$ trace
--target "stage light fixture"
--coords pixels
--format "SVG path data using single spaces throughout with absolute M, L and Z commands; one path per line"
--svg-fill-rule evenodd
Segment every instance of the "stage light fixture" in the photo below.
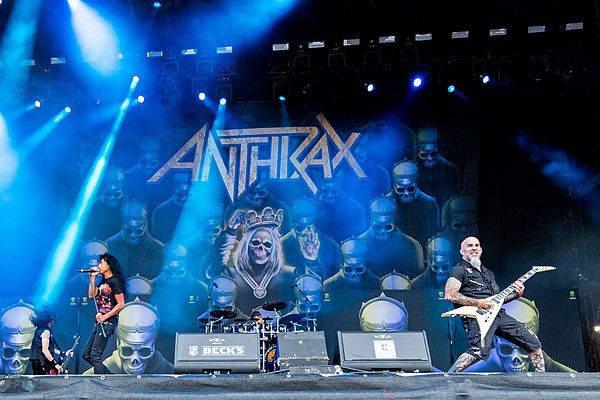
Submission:
M 222 47 L 217 47 L 216 52 L 218 54 L 229 54 L 233 53 L 233 46 L 220 46 Z
M 281 43 L 277 44 L 272 44 L 272 51 L 285 51 L 289 50 L 289 43 Z
M 360 45 L 360 39 L 356 38 L 358 39 L 344 39 L 343 42 L 343 46 L 355 46 Z
M 193 48 L 189 49 L 182 49 L 181 51 L 181 55 L 196 55 L 197 53 L 197 49 Z
M 469 31 L 455 31 L 451 33 L 451 38 L 454 39 L 459 39 L 468 38 L 469 36 Z
M 36 64 L 35 59 L 22 59 L 24 60 L 20 60 L 20 65 L 23 66 L 35 66 Z
M 162 3 L 159 1 L 154 1 L 153 4 L 153 8 L 158 9 L 162 7 Z
M 424 83 L 424 79 L 422 76 L 418 75 L 414 76 L 411 80 L 413 88 L 418 88 L 422 87 Z
M 565 27 L 566 32 L 567 31 L 578 30 L 582 30 L 583 28 L 583 22 L 577 22 L 575 23 L 567 23 Z
M 65 58 L 63 57 L 51 57 L 50 60 L 50 64 L 52 65 L 65 64 L 66 62 Z
M 415 34 L 415 41 L 419 42 L 420 41 L 430 41 L 433 39 L 432 34 L 433 33 L 428 33 L 426 34 Z
M 396 42 L 396 37 L 395 35 L 391 35 L 389 36 L 382 36 L 378 38 L 378 40 L 379 44 L 394 43 Z
M 232 88 L 231 84 L 220 84 L 215 87 L 215 98 L 220 99 L 225 99 L 225 101 L 228 101 L 232 99 Z
M 505 28 L 498 28 L 494 29 L 490 29 L 489 32 L 489 36 L 491 37 L 502 36 L 506 36 L 507 34 L 507 29 Z
M 447 89 L 448 93 L 452 93 L 455 92 L 456 88 L 455 85 L 451 84 L 452 85 L 449 85 Z
M 324 48 L 325 46 L 325 41 L 311 41 L 313 42 L 308 42 L 308 47 L 309 49 L 320 48 Z
M 198 92 L 198 98 L 200 101 L 204 101 L 206 98 L 206 94 L 204 92 L 200 92 L 199 94 Z
M 483 75 L 481 78 L 482 83 L 487 84 L 491 82 L 491 79 L 489 75 Z
M 544 33 L 546 28 L 545 25 L 537 25 L 535 26 L 528 26 L 528 31 L 527 29 L 528 34 L 543 33 Z
M 40 108 L 42 104 L 43 103 L 39 100 L 35 100 L 34 102 L 34 106 L 37 108 Z
M 227 99 L 223 98 L 221 98 L 219 102 L 219 104 L 223 106 L 226 105 L 227 101 Z
M 141 95 L 140 94 L 137 98 L 138 103 L 144 103 L 145 99 L 145 97 Z
M 164 56 L 163 55 L 163 51 L 148 51 L 146 54 L 147 58 L 160 57 Z

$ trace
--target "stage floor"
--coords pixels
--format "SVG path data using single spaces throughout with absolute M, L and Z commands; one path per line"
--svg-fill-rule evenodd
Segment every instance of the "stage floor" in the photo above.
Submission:
M 438 373 L 420 373 L 412 374 L 385 372 L 376 373 L 342 372 L 327 374 L 296 370 L 252 375 L 237 374 L 231 375 L 125 375 L 5 376 L 0 379 L 0 398 L 21 399 L 239 399 L 362 399 L 370 398 L 385 399 L 537 399 L 575 400 L 600 399 L 600 373 L 493 373 L 489 374 L 471 373 L 456 374 Z

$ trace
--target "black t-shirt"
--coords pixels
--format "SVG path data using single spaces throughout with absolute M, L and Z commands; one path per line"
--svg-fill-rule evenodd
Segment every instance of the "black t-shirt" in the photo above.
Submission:
M 96 302 L 98 310 L 101 314 L 106 314 L 115 307 L 117 303 L 115 295 L 124 293 L 123 287 L 117 277 L 113 275 L 112 277 L 102 279 L 97 286 L 99 290 L 96 296 Z M 118 322 L 118 315 L 109 318 L 107 321 L 116 325 Z
M 31 354 L 30 359 L 35 360 L 39 360 L 42 364 L 50 362 L 42 352 L 42 336 L 43 332 L 47 330 L 50 334 L 49 343 L 49 350 L 51 354 L 55 354 L 54 353 L 55 348 L 57 348 L 55 339 L 51 329 L 47 326 L 43 327 L 38 327 L 35 332 L 31 348 Z
M 496 282 L 493 272 L 481 265 L 481 272 L 472 266 L 467 261 L 462 261 L 455 266 L 450 272 L 449 276 L 456 279 L 461 282 L 461 286 L 459 293 L 472 298 L 480 299 L 489 297 L 495 294 L 499 293 L 499 288 Z

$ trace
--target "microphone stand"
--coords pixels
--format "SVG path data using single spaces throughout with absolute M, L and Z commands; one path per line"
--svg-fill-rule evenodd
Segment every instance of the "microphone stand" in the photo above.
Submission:
M 96 325 L 100 325 L 102 333 L 102 335 L 106 338 L 107 336 L 106 331 L 105 333 L 103 322 L 97 322 Z M 94 293 L 93 300 L 95 306 L 96 314 L 100 313 L 99 312 L 98 306 L 96 300 L 95 289 L 94 289 Z M 94 288 L 95 288 L 95 281 L 94 283 Z M 90 275 L 91 277 L 91 272 Z
M 312 305 L 312 303 L 305 293 L 298 285 L 299 284 L 295 284 L 294 286 L 303 296 L 305 300 L 308 305 Z M 305 320 L 306 318 L 306 330 L 310 330 L 308 325 L 309 323 L 309 307 L 307 307 Z M 316 332 L 316 327 L 315 320 L 313 320 L 313 327 Z

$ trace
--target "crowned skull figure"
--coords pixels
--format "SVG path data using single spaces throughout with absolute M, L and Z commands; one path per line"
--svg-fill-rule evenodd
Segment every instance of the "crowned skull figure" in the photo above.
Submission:
M 266 301 L 280 301 L 289 302 L 292 296 L 291 287 L 294 277 L 293 268 L 285 264 L 278 227 L 279 229 L 284 217 L 282 210 L 275 210 L 270 207 L 266 207 L 259 212 L 252 210 L 236 210 L 228 222 L 228 229 L 224 231 L 215 244 L 220 251 L 223 274 L 232 277 L 236 283 L 239 291 L 239 297 L 244 300 L 244 313 L 249 314 L 251 310 L 260 306 Z M 237 239 L 236 230 L 240 231 L 241 239 Z
M 35 331 L 35 327 L 31 321 L 31 316 L 34 315 L 34 307 L 21 300 L 17 303 L 9 306 L 2 310 L 2 314 L 0 317 L 0 336 L 2 353 L 0 358 L 2 372 L 7 375 L 23 375 L 27 367 L 31 351 L 31 347 Z

